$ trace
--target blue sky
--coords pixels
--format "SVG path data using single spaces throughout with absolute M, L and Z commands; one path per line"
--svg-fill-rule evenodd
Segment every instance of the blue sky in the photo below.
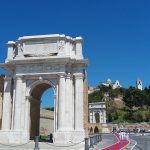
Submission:
M 0 1 L 0 62 L 3 62 L 6 57 L 7 48 L 6 43 L 10 40 L 16 40 L 19 36 L 43 34 L 65 34 L 73 37 L 80 36 L 84 37 L 84 56 L 89 59 L 91 65 L 87 68 L 89 85 L 96 86 L 101 81 L 106 81 L 108 77 L 114 81 L 118 79 L 124 87 L 135 86 L 135 82 L 138 77 L 143 81 L 143 87 L 150 85 L 150 71 L 149 67 L 150 49 L 150 2 L 147 0 L 141 1 L 143 0 L 21 0 L 13 0 L 11 3 L 10 0 Z M 4 71 L 0 70 L 0 74 Z

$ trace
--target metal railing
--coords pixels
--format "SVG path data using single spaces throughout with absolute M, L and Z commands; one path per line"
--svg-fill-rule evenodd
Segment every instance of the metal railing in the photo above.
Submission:
M 93 134 L 95 135 L 91 135 L 87 138 L 85 138 L 85 150 L 89 150 L 90 148 L 94 148 L 94 145 L 97 145 L 101 140 L 102 142 L 102 138 L 101 134 Z

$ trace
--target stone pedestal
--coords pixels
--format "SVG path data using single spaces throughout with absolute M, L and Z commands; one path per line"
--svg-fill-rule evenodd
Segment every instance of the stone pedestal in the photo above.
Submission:
M 2 122 L 2 130 L 7 131 L 9 131 L 11 126 L 11 109 L 12 105 L 11 104 L 12 100 L 11 93 L 12 90 L 11 87 L 12 89 L 11 84 L 12 79 L 11 77 L 7 77 L 6 75 L 4 83 L 4 89 L 5 93 L 4 91 L 3 105 L 3 109 Z

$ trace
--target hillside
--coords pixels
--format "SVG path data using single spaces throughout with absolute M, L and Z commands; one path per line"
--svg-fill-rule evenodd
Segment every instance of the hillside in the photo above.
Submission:
M 111 87 L 107 87 L 103 85 L 100 85 L 98 88 L 89 94 L 89 103 L 94 102 L 106 101 L 107 121 L 108 122 L 116 123 L 125 122 L 149 122 L 150 120 L 150 87 L 147 87 L 143 90 L 136 89 L 135 87 L 130 87 L 127 89 L 123 88 L 119 88 L 113 89 Z

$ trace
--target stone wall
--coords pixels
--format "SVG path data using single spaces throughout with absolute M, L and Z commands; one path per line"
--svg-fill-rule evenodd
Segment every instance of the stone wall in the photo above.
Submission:
M 102 129 L 102 128 L 101 124 L 97 123 L 89 123 L 88 126 L 88 133 L 91 134 L 97 133 L 101 133 Z
M 84 112 L 84 128 L 87 135 L 88 131 L 88 89 L 87 76 L 86 71 L 85 73 L 84 84 L 83 88 L 84 86 L 84 92 L 83 96 L 84 100 L 83 98 L 84 103 L 83 101 L 84 106 L 84 110 L 83 108 Z
M 4 75 L 0 75 L 0 128 L 1 130 L 2 117 L 2 104 L 3 96 L 4 82 L 4 78 L 5 76 Z

